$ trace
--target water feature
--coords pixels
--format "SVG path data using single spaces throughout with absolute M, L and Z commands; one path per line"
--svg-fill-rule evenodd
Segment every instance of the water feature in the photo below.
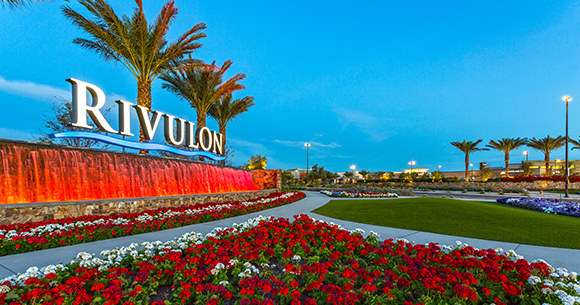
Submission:
M 0 204 L 15 203 L 67 201 L 102 199 L 169 196 L 178 195 L 222 193 L 258 190 L 252 181 L 252 172 L 236 168 L 196 162 L 85 149 L 78 149 L 17 141 L 0 140 Z

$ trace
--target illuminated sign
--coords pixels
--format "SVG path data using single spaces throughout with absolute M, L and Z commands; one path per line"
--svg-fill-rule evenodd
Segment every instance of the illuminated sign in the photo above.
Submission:
M 223 136 L 216 132 L 206 127 L 195 129 L 195 123 L 158 111 L 151 111 L 145 107 L 121 100 L 117 101 L 119 117 L 118 130 L 113 129 L 100 110 L 105 104 L 105 93 L 95 85 L 72 78 L 66 80 L 72 84 L 72 126 L 88 129 L 94 128 L 88 124 L 87 117 L 88 115 L 101 131 L 127 136 L 135 136 L 131 132 L 131 123 L 130 114 L 131 108 L 135 109 L 145 139 L 149 140 L 153 139 L 162 118 L 165 139 L 167 143 L 175 146 L 184 144 L 187 148 L 196 149 L 197 151 L 178 149 L 172 146 L 154 143 L 127 141 L 101 134 L 80 131 L 56 133 L 50 136 L 56 138 L 87 138 L 125 147 L 143 150 L 152 150 L 165 151 L 184 156 L 202 156 L 218 162 L 226 157 L 216 155 L 223 155 L 222 146 Z M 87 91 L 92 98 L 92 103 L 87 105 Z

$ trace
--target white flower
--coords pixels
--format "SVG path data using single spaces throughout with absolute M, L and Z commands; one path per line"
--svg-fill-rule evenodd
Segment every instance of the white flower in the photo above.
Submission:
M 296 261 L 300 261 L 301 259 L 302 258 L 298 255 L 294 255 L 292 259 Z
M 537 276 L 530 276 L 528 279 L 528 283 L 532 285 L 535 285 L 541 283 L 541 279 Z

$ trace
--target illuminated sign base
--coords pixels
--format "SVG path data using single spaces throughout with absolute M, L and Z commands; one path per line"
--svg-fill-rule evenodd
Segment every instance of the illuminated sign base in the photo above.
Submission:
M 96 140 L 110 144 L 117 145 L 122 147 L 142 150 L 163 151 L 183 156 L 191 157 L 200 156 L 216 161 L 221 161 L 226 158 L 223 156 L 217 156 L 209 152 L 181 150 L 170 146 L 154 143 L 147 143 L 128 141 L 96 133 L 75 131 L 76 132 L 63 132 L 50 135 L 51 138 L 82 138 Z

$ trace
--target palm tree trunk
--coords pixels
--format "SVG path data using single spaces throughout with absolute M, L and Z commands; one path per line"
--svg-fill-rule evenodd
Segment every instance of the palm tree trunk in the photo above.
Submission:
M 207 112 L 197 111 L 197 128 L 198 130 L 203 127 L 206 127 L 206 118 Z M 199 161 L 204 161 L 204 157 L 199 156 Z M 204 140 L 200 135 L 199 142 L 204 141 Z
M 465 162 L 465 174 L 466 182 L 470 181 L 469 180 L 468 174 L 469 170 L 469 155 L 470 154 L 466 153 Z
M 143 81 L 139 80 L 137 86 L 138 86 L 137 101 L 138 105 L 146 107 L 150 109 L 152 101 L 151 100 L 151 81 Z M 144 135 L 143 126 L 140 126 L 139 142 L 148 142 Z M 149 150 L 140 150 L 139 152 L 142 154 L 149 154 Z
M 225 156 L 226 150 L 225 151 L 226 144 L 226 126 L 224 125 L 219 127 L 219 131 L 222 136 L 222 152 Z M 222 163 L 220 164 L 225 165 L 226 164 L 226 160 L 225 159 L 219 162 Z
M 505 171 L 506 177 L 510 178 L 509 173 L 509 154 L 506 154 L 505 157 Z
M 551 170 L 549 168 L 550 158 L 548 154 L 545 154 L 545 162 L 546 172 L 546 176 L 549 177 L 551 176 Z

